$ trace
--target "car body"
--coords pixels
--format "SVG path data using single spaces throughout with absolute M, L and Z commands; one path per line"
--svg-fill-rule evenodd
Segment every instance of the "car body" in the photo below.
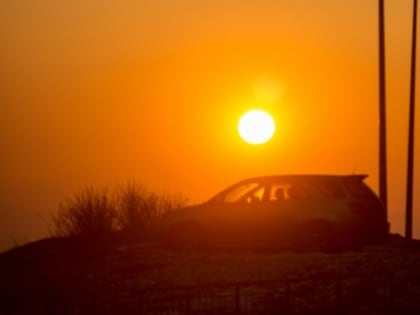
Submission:
M 196 243 L 216 244 L 266 245 L 284 247 L 311 247 L 346 246 L 350 244 L 358 244 L 378 239 L 385 236 L 389 229 L 386 212 L 378 197 L 364 182 L 366 175 L 277 175 L 251 178 L 238 182 L 219 193 L 205 203 L 171 211 L 163 218 L 162 223 L 171 242 L 183 243 L 186 247 Z

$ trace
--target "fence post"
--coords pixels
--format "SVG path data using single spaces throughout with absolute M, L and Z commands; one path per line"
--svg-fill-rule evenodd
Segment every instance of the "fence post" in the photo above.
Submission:
M 186 315 L 190 315 L 191 313 L 191 295 L 190 288 L 187 288 L 186 291 Z
M 335 303 L 336 309 L 337 310 L 340 312 L 341 312 L 342 306 L 342 280 L 341 276 L 338 276 L 336 280 L 336 299 Z
M 240 287 L 238 284 L 235 288 L 235 309 L 236 313 L 234 314 L 240 315 L 241 313 L 240 296 Z
M 287 314 L 289 314 L 291 309 L 291 292 L 290 281 L 287 277 L 285 281 L 286 291 L 286 310 Z
M 395 285 L 394 277 L 394 273 L 391 272 L 389 276 L 389 304 L 388 306 L 389 314 L 394 314 L 394 310 L 395 306 L 394 304 L 395 300 L 395 295 L 394 297 L 395 292 L 394 283 Z
M 143 292 L 140 291 L 140 295 L 138 291 L 137 293 L 137 300 L 139 312 L 141 314 L 145 313 L 144 302 L 144 297 Z

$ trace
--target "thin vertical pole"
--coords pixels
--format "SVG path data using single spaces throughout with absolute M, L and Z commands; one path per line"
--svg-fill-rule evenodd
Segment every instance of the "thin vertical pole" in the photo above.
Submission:
M 408 152 L 407 167 L 407 176 L 406 199 L 406 216 L 405 235 L 407 239 L 412 239 L 412 232 L 413 224 L 412 220 L 413 216 L 413 193 L 414 159 L 414 142 L 415 120 L 415 94 L 416 72 L 416 54 L 417 32 L 417 0 L 414 0 L 413 11 L 412 40 L 411 63 L 410 97 L 409 118 Z
M 387 191 L 387 150 L 386 127 L 386 83 L 385 79 L 386 75 L 385 70 L 385 40 L 384 5 L 384 0 L 379 0 L 379 196 L 386 211 L 386 215 L 388 216 Z
M 241 302 L 240 296 L 241 292 L 240 291 L 240 287 L 239 285 L 235 287 L 235 314 L 240 315 L 241 311 L 241 307 L 240 300 Z

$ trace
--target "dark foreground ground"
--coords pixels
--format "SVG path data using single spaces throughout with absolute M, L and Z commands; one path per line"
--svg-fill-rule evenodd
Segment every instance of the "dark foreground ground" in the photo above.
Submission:
M 358 251 L 334 253 L 305 253 L 227 249 L 207 251 L 180 251 L 168 250 L 149 242 L 98 241 L 68 238 L 44 240 L 0 254 L 0 314 L 420 314 L 420 241 L 407 241 L 395 235 L 382 244 L 366 247 Z

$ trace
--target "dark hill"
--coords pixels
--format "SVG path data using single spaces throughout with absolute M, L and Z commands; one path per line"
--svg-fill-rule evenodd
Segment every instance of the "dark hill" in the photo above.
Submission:
M 245 250 L 179 251 L 167 250 L 149 242 L 138 243 L 112 239 L 55 238 L 43 240 L 0 254 L 0 314 L 229 314 L 261 314 L 276 313 L 291 314 L 343 312 L 366 314 L 420 314 L 420 241 L 407 241 L 398 236 L 392 236 L 384 243 L 354 251 L 335 253 L 304 253 Z

